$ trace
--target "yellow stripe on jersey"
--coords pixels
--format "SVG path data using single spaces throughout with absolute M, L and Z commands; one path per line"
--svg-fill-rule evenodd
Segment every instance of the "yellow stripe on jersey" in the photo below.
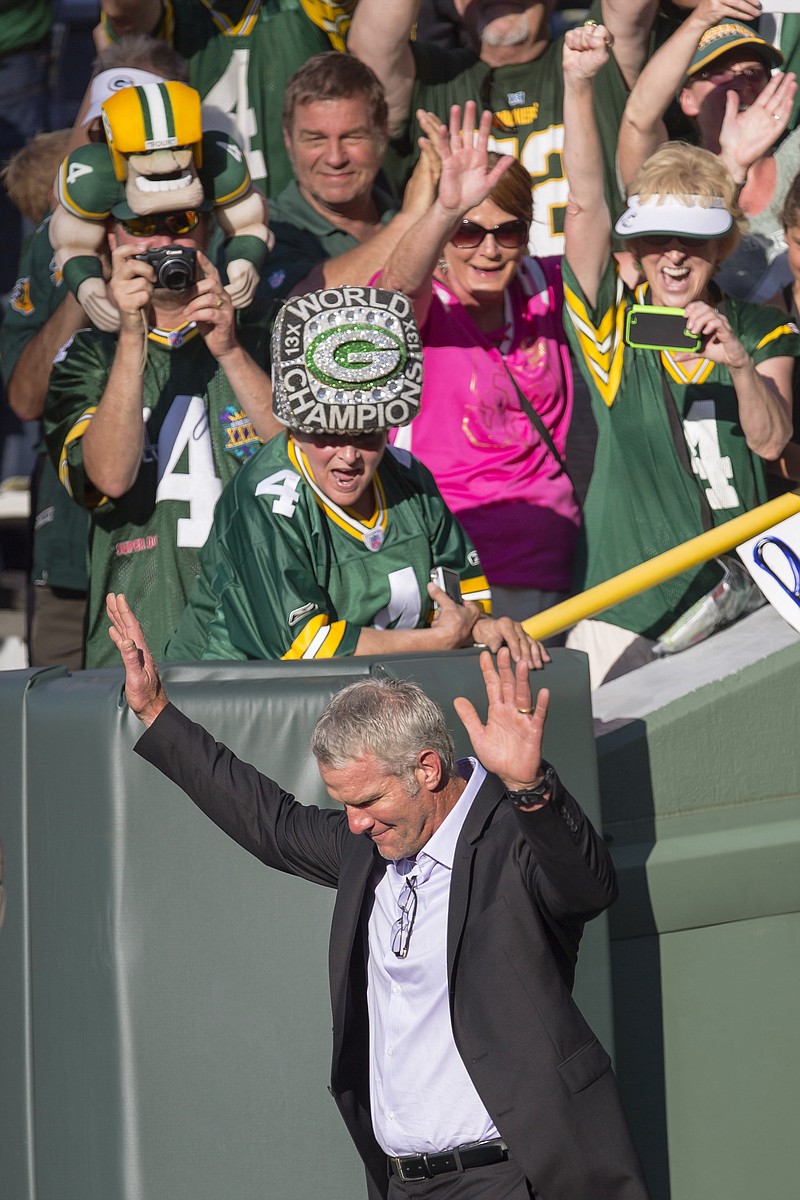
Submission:
M 486 576 L 478 576 L 467 579 L 461 579 L 460 584 L 461 595 L 464 600 L 476 603 L 486 615 L 491 615 L 492 605 L 491 592 Z
M 249 172 L 245 166 L 244 171 L 244 177 L 238 186 L 229 193 L 223 196 L 214 196 L 214 206 L 224 206 L 239 198 L 247 192 L 251 185 L 251 180 Z
M 58 472 L 60 480 L 70 496 L 74 498 L 69 474 L 68 451 L 70 446 L 84 435 L 96 411 L 96 405 L 85 411 L 66 435 L 59 458 L 59 465 Z M 92 507 L 98 507 L 107 501 L 107 496 L 100 495 L 96 501 L 93 501 Z M 98 494 L 93 492 L 92 497 Z
M 283 656 L 281 660 L 292 660 L 333 657 L 342 641 L 346 626 L 345 621 L 338 621 L 330 624 L 326 614 L 320 614 L 309 620 Z
M 357 0 L 300 0 L 302 8 L 313 24 L 325 32 L 335 50 L 346 51 L 346 36 Z
M 163 330 L 157 327 L 150 327 L 147 335 L 148 339 L 160 345 L 173 349 L 178 349 L 200 334 L 196 322 L 187 322 L 173 330 Z
M 579 348 L 597 389 L 606 405 L 611 407 L 618 391 L 623 365 L 624 348 L 623 331 L 625 307 L 621 302 L 623 283 L 618 277 L 616 285 L 614 301 L 596 323 L 579 295 L 566 285 L 564 289 L 567 312 L 578 337 Z
M 794 334 L 798 332 L 797 326 L 793 322 L 788 322 L 780 326 L 767 333 L 757 344 L 756 350 L 759 350 L 772 341 L 781 336 L 788 334 Z
M 253 32 L 259 17 L 261 6 L 261 0 L 252 0 L 237 23 L 234 23 L 225 13 L 218 10 L 214 7 L 210 0 L 200 0 L 201 4 L 206 8 L 213 22 L 224 36 L 248 36 Z
M 703 358 L 692 364 L 677 361 L 670 351 L 663 350 L 661 354 L 662 364 L 668 376 L 681 385 L 696 384 L 704 383 L 710 375 L 715 365 L 713 361 Z
M 377 527 L 386 530 L 388 521 L 385 492 L 381 481 L 376 472 L 372 480 L 375 507 L 369 519 L 363 519 L 348 508 L 339 507 L 323 493 L 314 479 L 313 472 L 303 451 L 290 436 L 287 451 L 293 464 L 312 490 L 316 503 L 333 523 L 356 539 L 362 541 L 366 533 Z

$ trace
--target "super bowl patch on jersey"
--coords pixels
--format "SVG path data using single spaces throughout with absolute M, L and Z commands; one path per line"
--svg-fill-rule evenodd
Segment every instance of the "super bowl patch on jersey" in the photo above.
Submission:
M 409 299 L 400 293 L 369 287 L 326 288 L 288 301 L 278 315 L 272 336 L 273 407 L 277 418 L 292 428 L 321 433 L 365 433 L 400 426 L 410 422 L 419 410 L 422 381 L 422 344 Z

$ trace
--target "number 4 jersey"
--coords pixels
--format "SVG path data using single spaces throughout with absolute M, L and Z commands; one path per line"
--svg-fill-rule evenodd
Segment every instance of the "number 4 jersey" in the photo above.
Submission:
M 450 567 L 459 573 L 462 595 L 488 609 L 489 590 L 473 546 L 443 500 L 428 470 L 405 452 L 387 448 L 374 477 L 375 509 L 367 522 L 332 504 L 315 485 L 308 463 L 292 437 L 280 435 L 254 455 L 222 497 L 214 518 L 214 529 L 201 556 L 201 572 L 177 631 L 167 647 L 167 659 L 308 659 L 353 653 L 362 627 L 415 629 L 430 623 L 432 610 L 426 589 L 432 566 Z
M 584 542 L 576 564 L 576 591 L 587 589 L 704 532 L 700 493 L 704 492 L 715 526 L 740 515 L 767 499 L 763 460 L 748 449 L 740 423 L 736 393 L 728 369 L 702 357 L 684 361 L 668 352 L 626 346 L 623 337 L 626 310 L 633 303 L 648 303 L 647 285 L 639 286 L 635 296 L 624 288 L 611 259 L 602 280 L 595 306 L 589 304 L 567 262 L 562 265 L 566 302 L 565 327 L 581 372 L 588 383 L 598 436 L 592 479 L 584 504 Z M 715 562 L 693 568 L 602 613 L 602 620 L 654 639 L 720 579 L 720 569 Z M 798 355 L 800 339 L 788 316 L 777 309 L 723 297 L 719 302 L 736 335 L 757 364 L 774 357 Z M 667 402 L 672 406 L 686 442 L 686 456 L 676 450 Z M 682 457 L 691 464 L 692 475 L 684 468 Z
M 193 324 L 172 332 L 150 330 L 143 380 L 143 403 L 146 419 L 142 461 L 136 481 L 123 497 L 112 501 L 96 492 L 83 467 L 82 440 L 106 387 L 116 348 L 117 337 L 94 330 L 80 332 L 59 354 L 52 372 L 45 421 L 48 450 L 64 485 L 77 502 L 92 511 L 89 554 L 89 589 L 86 667 L 114 665 L 118 657 L 106 631 L 105 596 L 110 591 L 125 593 L 138 613 L 156 658 L 162 655 L 168 636 L 177 625 L 198 569 L 197 556 L 211 529 L 214 508 L 224 485 L 261 443 L 220 368 Z M 270 312 L 252 307 L 239 320 L 238 339 L 256 363 L 268 361 Z

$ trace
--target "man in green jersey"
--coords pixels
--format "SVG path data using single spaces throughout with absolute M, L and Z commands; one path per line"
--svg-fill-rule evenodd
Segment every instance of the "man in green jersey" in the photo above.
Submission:
M 393 182 L 400 187 L 416 152 L 421 129 L 414 115 L 418 109 L 430 110 L 447 123 L 450 106 L 471 100 L 494 113 L 493 149 L 519 158 L 533 178 L 534 211 L 530 247 L 537 256 L 562 254 L 567 185 L 562 163 L 563 119 L 562 38 L 550 41 L 549 20 L 551 5 L 544 0 L 512 0 L 499 6 L 491 0 L 455 0 L 474 48 L 451 51 L 407 39 L 418 10 L 418 0 L 359 0 L 349 33 L 348 49 L 372 67 L 386 90 L 389 107 L 389 127 L 396 159 Z M 604 166 L 608 183 L 614 183 L 614 155 L 617 133 L 627 93 L 644 62 L 657 0 L 597 0 L 590 12 L 608 28 L 614 39 L 614 56 L 604 69 L 597 113 L 604 149 Z
M 78 334 L 60 353 L 53 368 L 45 416 L 47 447 L 69 494 L 92 512 L 86 665 L 93 668 L 111 663 L 103 614 L 106 592 L 122 588 L 147 614 L 158 654 L 181 614 L 197 568 L 197 554 L 209 533 L 214 506 L 222 488 L 250 453 L 278 429 L 271 412 L 269 379 L 258 364 L 267 360 L 269 313 L 244 309 L 237 320 L 217 271 L 203 252 L 208 240 L 208 213 L 181 211 L 115 220 L 108 233 L 113 265 L 108 292 L 121 312 L 119 335 L 89 329 Z M 196 253 L 197 279 L 179 291 L 157 285 L 156 267 L 141 255 L 174 250 L 188 263 Z
M 446 650 L 474 644 L 509 645 L 513 658 L 538 667 L 547 656 L 511 619 L 492 620 L 487 614 L 491 595 L 474 547 L 444 502 L 429 472 L 406 452 L 387 447 L 387 429 L 409 422 L 418 410 L 422 376 L 421 342 L 407 297 L 365 286 L 320 291 L 288 302 L 280 312 L 273 335 L 273 409 L 288 431 L 255 454 L 219 500 L 210 537 L 200 557 L 200 574 L 178 629 L 166 648 L 168 659 L 307 659 L 340 655 Z M 445 568 L 452 578 L 455 600 L 430 580 L 435 568 Z
M 87 102 L 72 129 L 67 148 L 61 145 L 55 158 L 43 160 L 47 148 L 38 151 L 36 141 L 20 153 L 18 187 L 28 194 L 33 224 L 41 222 L 27 241 L 0 333 L 0 368 L 11 408 L 22 421 L 39 421 L 43 415 L 53 359 L 68 339 L 90 323 L 81 307 L 64 283 L 50 239 L 50 217 L 41 220 L 52 201 L 52 181 L 67 150 L 102 138 L 101 105 L 121 88 L 166 79 L 186 80 L 186 68 L 179 56 L 163 42 L 140 35 L 123 39 L 102 51 L 94 62 Z M 29 664 L 39 666 L 61 664 L 75 670 L 83 666 L 85 605 L 88 586 L 86 556 L 89 515 L 66 494 L 41 442 L 31 482 L 33 529 L 27 629 Z M 32 203 L 32 178 L 41 171 L 47 185 L 39 199 Z
M 331 38 L 304 12 L 273 0 L 102 0 L 102 19 L 105 31 L 112 40 L 127 33 L 159 33 L 187 60 L 191 83 L 200 93 L 205 109 L 215 109 L 220 120 L 227 116 L 231 131 L 244 150 L 250 176 L 259 189 L 270 196 L 281 190 L 291 179 L 291 168 L 283 141 L 280 119 L 282 98 L 289 78 L 309 57 L 331 48 Z

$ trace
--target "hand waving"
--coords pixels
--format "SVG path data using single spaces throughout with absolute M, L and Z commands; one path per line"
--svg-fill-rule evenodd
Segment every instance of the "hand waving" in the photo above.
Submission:
M 454 701 L 455 709 L 469 736 L 477 756 L 485 767 L 499 776 L 509 790 L 524 790 L 538 782 L 541 772 L 543 734 L 549 703 L 549 690 L 539 690 L 534 706 L 529 681 L 529 668 L 522 658 L 514 665 L 507 647 L 502 647 L 497 654 L 497 669 L 488 651 L 481 654 L 480 663 L 489 703 L 486 725 L 482 723 L 472 703 L 462 696 Z
M 109 630 L 110 637 L 120 651 L 126 674 L 126 697 L 131 710 L 146 726 L 150 726 L 168 702 L 154 661 L 139 622 L 130 608 L 124 595 L 107 595 L 106 612 L 112 624 Z
M 487 111 L 483 113 L 476 127 L 476 104 L 470 100 L 464 106 L 462 127 L 462 111 L 459 105 L 452 105 L 450 112 L 449 129 L 441 123 L 435 131 L 431 123 L 423 125 L 441 161 L 441 175 L 439 180 L 438 199 L 440 206 L 455 217 L 478 205 L 492 190 L 513 161 L 510 156 L 503 156 L 493 167 L 488 164 L 488 142 L 491 128 L 492 114 Z M 420 111 L 419 117 L 424 118 L 425 114 Z

